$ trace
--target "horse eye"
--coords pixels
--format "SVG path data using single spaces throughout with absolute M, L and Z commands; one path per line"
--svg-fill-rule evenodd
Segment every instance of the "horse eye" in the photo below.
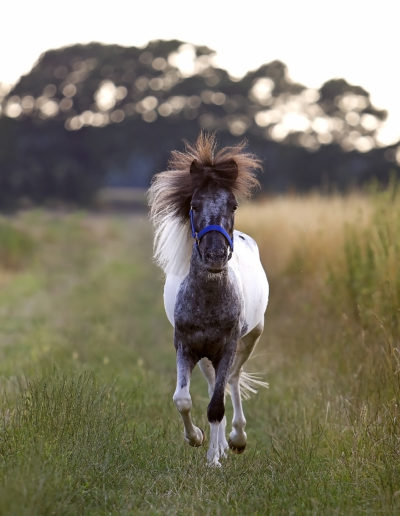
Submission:
M 235 211 L 237 210 L 238 206 L 237 204 L 233 206 L 232 210 Z

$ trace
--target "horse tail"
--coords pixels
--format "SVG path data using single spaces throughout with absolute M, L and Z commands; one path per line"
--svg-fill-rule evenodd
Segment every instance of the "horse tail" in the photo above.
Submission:
M 252 373 L 241 371 L 239 379 L 239 383 L 241 395 L 241 399 L 249 399 L 252 394 L 256 394 L 259 388 L 269 388 L 269 383 L 262 380 L 262 376 L 261 373 Z
M 240 392 L 241 398 L 246 400 L 251 398 L 251 396 L 257 393 L 259 388 L 269 388 L 269 383 L 262 380 L 262 373 L 252 373 L 246 372 L 242 370 L 240 373 L 239 380 Z M 226 392 L 230 393 L 229 383 L 226 388 Z

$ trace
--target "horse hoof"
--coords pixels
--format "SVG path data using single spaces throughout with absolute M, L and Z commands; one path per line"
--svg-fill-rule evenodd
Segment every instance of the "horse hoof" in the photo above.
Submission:
M 222 467 L 221 464 L 218 459 L 213 459 L 215 460 L 209 461 L 207 463 L 208 467 L 215 468 L 220 468 Z
M 190 446 L 194 447 L 198 447 L 202 446 L 205 440 L 205 435 L 204 431 L 200 428 L 197 429 L 201 431 L 202 437 L 201 441 L 191 440 L 185 436 L 185 440 Z
M 228 441 L 229 447 L 233 453 L 238 454 L 239 454 L 243 453 L 246 447 L 246 442 L 244 445 L 240 446 L 235 445 L 230 439 Z
M 195 444 L 196 447 L 198 447 L 202 445 L 203 445 L 203 444 L 205 440 L 205 434 L 203 430 L 204 429 L 199 428 L 199 431 L 200 429 L 202 435 L 202 439 L 200 443 L 199 444 Z

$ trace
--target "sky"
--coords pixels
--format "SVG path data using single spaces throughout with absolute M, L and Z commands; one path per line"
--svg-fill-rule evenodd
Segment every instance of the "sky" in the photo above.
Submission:
M 208 47 L 216 51 L 215 64 L 225 69 L 233 76 L 239 77 L 265 63 L 278 59 L 287 65 L 291 79 L 312 88 L 318 88 L 328 79 L 344 77 L 350 83 L 360 85 L 370 92 L 372 102 L 376 107 L 388 110 L 390 116 L 380 134 L 382 144 L 400 140 L 400 69 L 398 65 L 400 44 L 400 4 L 393 0 L 336 0 L 332 2 L 317 0 L 245 0 L 203 0 L 194 2 L 189 0 L 96 0 L 66 0 L 59 2 L 46 0 L 5 2 L 0 8 L 2 23 L 0 34 L 0 82 L 12 84 L 23 74 L 27 74 L 41 54 L 47 50 L 73 44 L 95 41 L 132 46 L 143 46 L 153 39 L 176 39 Z

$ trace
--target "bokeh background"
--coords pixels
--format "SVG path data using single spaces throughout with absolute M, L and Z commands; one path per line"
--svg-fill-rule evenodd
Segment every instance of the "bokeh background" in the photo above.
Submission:
M 3 29 L 1 35 L 0 92 L 0 209 L 59 201 L 90 205 L 101 187 L 146 188 L 155 172 L 165 169 L 169 150 L 182 147 L 182 139 L 194 140 L 200 129 L 215 131 L 223 145 L 247 138 L 252 151 L 262 157 L 265 173 L 261 178 L 263 190 L 271 192 L 347 189 L 367 183 L 373 178 L 386 183 L 390 174 L 400 172 L 400 113 L 396 64 L 396 6 L 389 2 L 339 2 L 327 11 L 316 0 L 298 4 L 288 1 L 276 3 L 250 1 L 245 8 L 223 2 L 206 2 L 194 7 L 176 0 L 164 5 L 134 5 L 130 2 L 99 3 L 70 1 L 56 9 L 52 2 L 22 3 L 20 10 L 10 5 L 2 6 Z

